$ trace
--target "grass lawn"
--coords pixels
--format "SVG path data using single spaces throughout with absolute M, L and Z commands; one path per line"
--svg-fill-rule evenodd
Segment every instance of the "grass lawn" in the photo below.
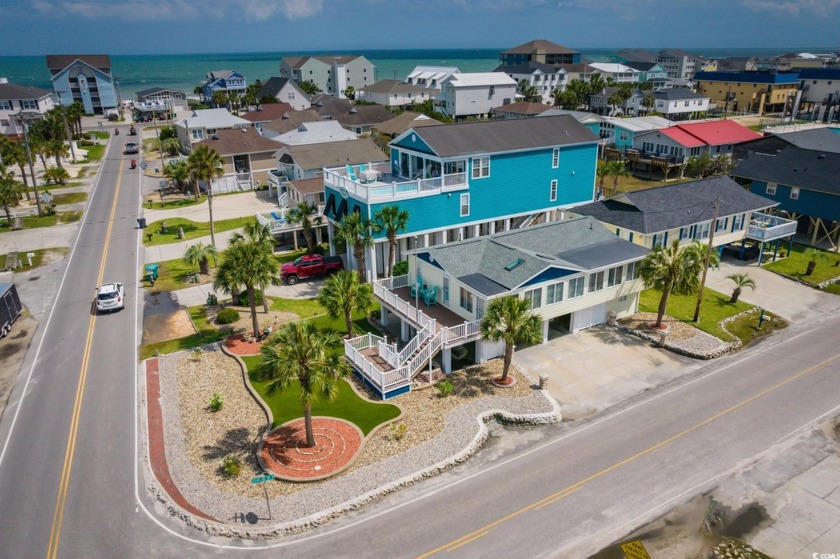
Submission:
M 682 183 L 691 181 L 697 179 L 688 177 L 678 178 L 679 174 L 677 170 L 673 170 L 670 174 L 667 182 L 655 178 L 649 179 L 641 176 L 621 177 L 619 180 L 619 193 L 629 192 Z M 605 190 L 611 193 L 612 185 L 612 177 L 607 177 L 605 181 Z
M 156 353 L 161 354 L 168 354 L 187 349 L 191 349 L 219 341 L 228 335 L 227 332 L 223 332 L 212 326 L 208 321 L 204 304 L 187 309 L 198 331 L 196 334 L 172 340 L 151 344 L 141 345 L 139 352 L 139 358 L 142 360 L 155 356 Z
M 837 295 L 840 295 L 840 283 L 834 283 L 829 285 L 825 288 L 825 292 L 830 293 Z
M 342 380 L 338 382 L 338 396 L 331 402 L 316 399 L 312 406 L 312 416 L 329 416 L 347 420 L 358 426 L 366 436 L 377 426 L 393 419 L 400 414 L 400 409 L 391 404 L 370 402 L 360 398 L 346 381 Z M 271 409 L 274 417 L 273 427 L 303 416 L 303 409 L 299 399 L 299 389 L 296 382 L 281 392 L 280 390 L 268 396 L 266 389 L 267 382 L 256 380 L 254 372 L 259 364 L 260 356 L 247 356 L 243 358 L 248 368 L 252 384 L 256 390 Z
M 182 198 L 184 199 L 166 200 L 162 201 L 146 200 L 145 206 L 150 209 L 171 209 L 190 206 L 203 202 L 203 199 L 197 200 Z
M 84 192 L 77 192 L 75 193 L 67 193 L 55 194 L 53 197 L 53 203 L 57 205 L 77 203 L 86 201 L 88 198 L 88 194 Z
M 88 161 L 97 161 L 102 159 L 106 150 L 107 145 L 99 144 L 101 145 L 89 146 L 84 148 L 87 152 L 88 157 Z
M 300 256 L 307 254 L 307 249 L 304 248 L 297 251 L 293 251 L 287 252 L 280 254 L 275 254 L 274 257 L 277 261 L 279 265 L 287 262 L 291 262 Z
M 759 313 L 753 313 L 739 318 L 726 325 L 727 330 L 739 338 L 745 346 L 757 338 L 767 335 L 777 330 L 785 328 L 789 325 L 784 319 L 772 313 L 765 311 L 765 318 L 759 331 L 758 327 Z
M 315 326 L 323 330 L 327 329 L 334 330 L 341 334 L 346 334 L 346 328 L 343 315 L 333 319 L 328 315 L 322 315 L 309 319 Z M 354 336 L 364 335 L 369 332 L 377 334 L 377 330 L 367 322 L 366 314 L 355 310 L 351 315 L 354 331 Z M 379 309 L 377 305 L 373 310 Z
M 46 190 L 51 192 L 54 190 L 73 187 L 83 186 L 84 183 L 81 181 L 66 181 L 65 185 L 57 184 L 43 184 L 39 185 L 39 194 Z M 29 191 L 34 194 L 34 189 L 30 187 Z
M 195 283 L 191 283 L 190 280 L 194 274 L 198 273 L 198 268 L 192 266 L 188 264 L 182 259 L 174 259 L 166 261 L 159 262 L 159 276 L 155 283 L 154 289 L 158 291 L 172 291 L 196 285 Z M 201 283 L 213 282 L 214 269 L 211 267 L 209 276 L 200 275 Z M 145 276 L 145 272 L 141 269 L 141 275 Z M 210 263 L 212 267 L 213 262 L 211 258 Z M 144 285 L 149 285 L 144 281 Z
M 742 301 L 734 304 L 729 303 L 730 296 L 728 296 L 705 287 L 699 323 L 693 323 L 693 318 L 697 298 L 696 294 L 688 295 L 679 295 L 673 294 L 669 296 L 666 314 L 674 318 L 692 325 L 724 341 L 734 341 L 732 337 L 718 325 L 721 320 L 754 307 Z M 662 291 L 647 289 L 641 292 L 639 307 L 639 311 L 657 313 Z
M 172 218 L 163 220 L 166 226 L 166 233 L 161 233 L 160 221 L 150 223 L 144 234 L 144 245 L 151 246 L 173 243 L 179 241 L 177 234 L 178 227 L 182 226 L 186 240 L 210 235 L 209 222 L 196 222 L 183 218 Z M 246 224 L 255 221 L 254 217 L 249 216 L 215 221 L 215 233 L 241 228 Z M 152 234 L 152 241 L 148 241 L 147 234 Z
M 812 284 L 818 284 L 840 275 L 840 254 L 830 251 L 821 251 L 822 256 L 816 259 L 817 264 L 813 273 L 809 276 L 804 276 L 810 257 L 804 253 L 808 247 L 794 243 L 792 252 L 785 258 L 762 265 L 765 268 L 792 278 Z
M 272 301 L 270 308 L 273 311 L 288 312 L 294 313 L 304 319 L 325 314 L 327 310 L 320 305 L 316 299 L 291 299 L 275 298 L 269 297 Z
M 82 134 L 85 139 L 91 139 L 94 137 L 101 140 L 106 140 L 110 137 L 110 133 L 106 131 L 87 131 Z
M 16 273 L 32 270 L 41 266 L 45 255 L 49 253 L 53 254 L 57 254 L 63 257 L 68 253 L 69 248 L 60 248 L 39 249 L 32 251 L 21 252 L 18 256 L 19 261 L 23 263 L 23 267 L 15 270 Z M 29 261 L 27 257 L 28 252 L 32 252 L 36 255 L 32 259 L 32 266 L 27 265 Z M 7 255 L 0 255 L 0 262 L 2 262 L 5 268 L 5 264 Z
M 28 229 L 52 226 L 61 223 L 73 223 L 79 220 L 82 215 L 82 211 L 69 211 L 59 213 L 55 215 L 31 216 L 27 216 L 23 217 L 23 228 Z M 5 213 L 0 212 L 0 232 L 11 230 L 10 225 L 5 218 Z

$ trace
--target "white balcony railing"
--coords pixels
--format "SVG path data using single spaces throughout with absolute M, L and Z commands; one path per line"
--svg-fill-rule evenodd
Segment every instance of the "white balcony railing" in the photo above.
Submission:
M 796 233 L 797 225 L 797 221 L 758 212 L 753 212 L 750 218 L 750 222 L 747 233 L 747 237 L 754 240 L 763 241 L 768 241 L 788 237 Z
M 367 202 L 403 199 L 431 193 L 438 193 L 468 188 L 467 174 L 463 172 L 447 174 L 435 177 L 411 179 L 411 180 L 391 174 L 389 163 L 377 163 L 366 166 L 366 172 L 368 176 L 377 178 L 369 179 L 354 167 L 354 172 L 359 173 L 355 179 L 349 177 L 346 167 L 324 169 L 324 177 L 325 185 L 346 192 L 356 198 Z

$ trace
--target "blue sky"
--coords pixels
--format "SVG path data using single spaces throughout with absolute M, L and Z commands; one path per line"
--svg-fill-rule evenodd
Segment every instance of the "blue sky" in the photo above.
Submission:
M 51 53 L 92 53 L 123 54 L 375 49 L 501 47 L 517 45 L 537 37 L 578 48 L 651 47 L 716 48 L 763 48 L 797 46 L 839 46 L 840 0 L 554 0 L 114 0 L 3 0 L 0 6 L 0 55 L 41 55 Z

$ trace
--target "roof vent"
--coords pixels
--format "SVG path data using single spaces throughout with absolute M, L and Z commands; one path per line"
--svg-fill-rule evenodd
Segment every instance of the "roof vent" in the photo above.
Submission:
M 194 110 L 191 116 L 192 117 L 194 118 L 198 116 L 196 111 Z
M 247 133 L 247 130 L 249 129 L 245 128 L 241 128 L 241 130 L 243 133 Z
M 516 268 L 525 262 L 526 261 L 521 258 L 517 258 L 517 259 L 505 266 L 505 270 L 510 271 L 514 270 Z

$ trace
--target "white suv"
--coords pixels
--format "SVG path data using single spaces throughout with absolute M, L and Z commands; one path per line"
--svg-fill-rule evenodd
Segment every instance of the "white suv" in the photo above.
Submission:
M 106 283 L 97 288 L 96 293 L 96 310 L 100 312 L 120 310 L 125 308 L 125 303 L 124 288 L 122 283 Z

